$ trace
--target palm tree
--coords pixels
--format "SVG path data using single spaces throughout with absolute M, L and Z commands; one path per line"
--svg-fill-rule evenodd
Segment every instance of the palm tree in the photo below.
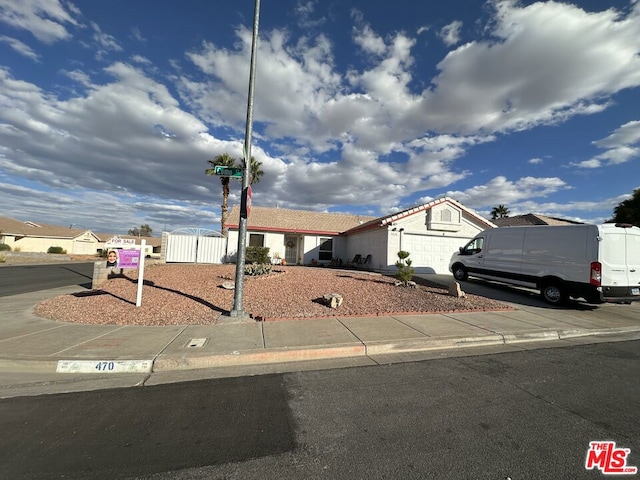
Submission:
M 508 208 L 501 204 L 496 207 L 493 208 L 491 212 L 492 219 L 503 218 L 508 217 L 510 212 Z
M 258 161 L 252 155 L 250 163 L 250 171 L 249 184 L 251 185 L 259 183 L 260 179 L 265 171 L 261 170 L 262 162 Z
M 226 237 L 227 233 L 226 222 L 227 224 L 228 208 L 228 204 L 230 177 L 221 176 L 220 179 L 223 192 L 223 201 L 221 207 L 221 234 Z M 235 165 L 236 159 L 225 153 L 215 157 L 213 160 L 208 160 L 208 163 L 211 164 L 211 168 L 206 169 L 205 172 L 208 175 L 215 175 L 215 166 L 234 167 Z

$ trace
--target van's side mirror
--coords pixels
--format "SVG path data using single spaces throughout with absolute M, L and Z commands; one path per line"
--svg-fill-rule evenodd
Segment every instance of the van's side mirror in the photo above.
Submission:
M 459 253 L 462 254 L 463 254 L 464 250 L 464 247 L 459 247 Z

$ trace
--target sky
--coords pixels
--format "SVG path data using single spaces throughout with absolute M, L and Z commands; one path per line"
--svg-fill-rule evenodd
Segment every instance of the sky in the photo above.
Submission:
M 504 204 L 512 215 L 535 213 L 594 223 L 610 219 L 614 208 L 640 186 L 640 0 L 524 1 L 449 0 L 445 2 L 360 0 L 261 0 L 250 150 L 265 172 L 253 189 L 253 205 L 382 216 L 416 206 L 447 195 L 489 219 L 492 208 Z M 187 0 L 0 0 L 0 216 L 119 234 L 148 223 L 155 234 L 186 227 L 220 230 L 221 178 L 204 174 L 208 161 L 225 152 L 241 161 L 245 140 L 255 0 Z M 239 204 L 241 183 L 232 179 L 229 205 Z

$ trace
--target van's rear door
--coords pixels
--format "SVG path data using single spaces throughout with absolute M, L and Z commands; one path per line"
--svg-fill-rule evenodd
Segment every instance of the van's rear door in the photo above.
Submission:
M 619 227 L 612 225 L 603 225 L 603 240 L 600 244 L 600 252 L 599 259 L 602 266 L 602 287 L 621 287 L 628 286 L 632 287 L 631 295 L 640 295 L 640 229 Z
M 632 287 L 631 291 L 632 295 L 640 295 L 640 229 L 634 228 L 625 229 L 626 233 L 625 237 L 628 279 L 628 285 Z

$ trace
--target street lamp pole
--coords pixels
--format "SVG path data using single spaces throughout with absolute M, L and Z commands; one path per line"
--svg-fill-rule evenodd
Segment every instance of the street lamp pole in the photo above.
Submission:
M 259 20 L 260 0 L 255 0 L 253 32 L 249 81 L 245 138 L 243 153 L 242 200 L 244 207 L 250 201 L 249 192 L 249 183 L 251 156 L 251 143 L 253 116 L 253 102 L 254 94 Z M 246 207 L 242 213 L 241 211 L 239 222 L 239 231 L 236 264 L 234 299 L 233 309 L 229 312 L 231 317 L 246 317 L 243 306 L 243 297 L 244 267 L 246 255 L 246 243 L 248 216 Z

